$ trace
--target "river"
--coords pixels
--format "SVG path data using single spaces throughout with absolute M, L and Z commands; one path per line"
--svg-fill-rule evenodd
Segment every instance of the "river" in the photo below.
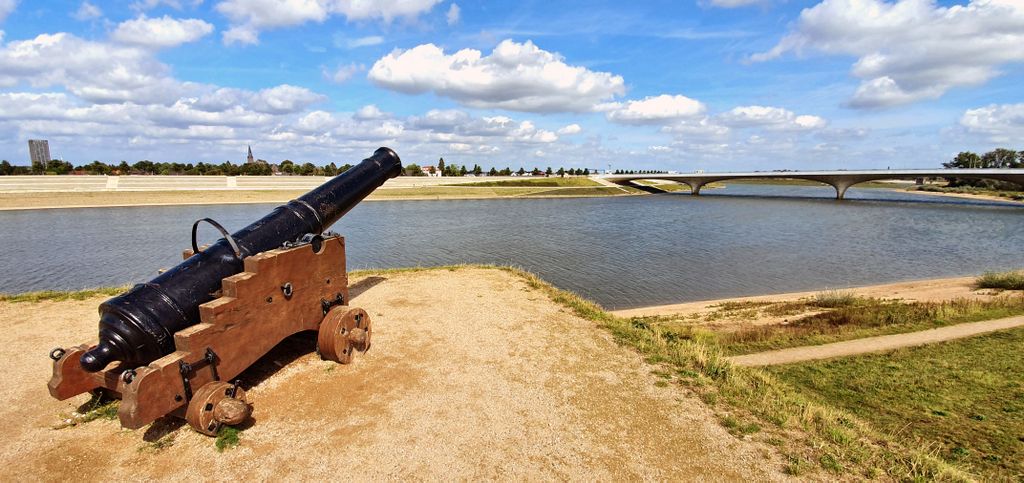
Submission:
M 831 187 L 751 185 L 730 185 L 724 189 L 709 189 L 697 198 L 684 194 L 614 198 L 523 199 L 363 202 L 332 228 L 347 237 L 349 269 L 480 263 L 514 265 L 536 273 L 560 288 L 572 290 L 611 309 L 749 295 L 843 287 L 934 277 L 953 276 L 1024 267 L 1024 207 L 872 189 L 851 189 L 843 202 L 834 201 Z M 142 282 L 180 261 L 180 252 L 190 245 L 190 224 L 198 218 L 212 217 L 232 232 L 265 215 L 274 205 L 243 205 L 101 208 L 0 212 L 0 292 L 9 293 L 53 289 L 74 289 Z M 218 237 L 211 228 L 199 230 L 207 242 Z

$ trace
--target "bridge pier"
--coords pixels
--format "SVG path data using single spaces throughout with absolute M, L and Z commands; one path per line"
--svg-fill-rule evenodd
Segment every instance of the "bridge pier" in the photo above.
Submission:
M 701 189 L 706 183 L 694 182 L 683 182 L 690 187 L 692 196 L 699 196 Z

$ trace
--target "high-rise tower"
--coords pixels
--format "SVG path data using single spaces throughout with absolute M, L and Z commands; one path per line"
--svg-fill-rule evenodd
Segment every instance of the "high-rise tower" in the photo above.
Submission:
M 30 139 L 28 142 L 30 159 L 33 166 L 38 165 L 45 169 L 47 165 L 51 160 L 50 153 L 47 140 L 38 140 Z

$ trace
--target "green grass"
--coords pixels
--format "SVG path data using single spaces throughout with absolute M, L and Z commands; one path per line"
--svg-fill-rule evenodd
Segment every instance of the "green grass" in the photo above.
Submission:
M 910 447 L 925 448 L 949 464 L 959 466 L 986 479 L 1024 480 L 1024 365 L 1020 362 L 1024 349 L 1024 328 L 967 339 L 888 353 L 777 367 L 768 370 L 782 381 L 810 395 L 817 403 L 837 406 L 868 422 L 882 432 Z
M 44 291 L 30 292 L 19 294 L 0 294 L 0 302 L 19 303 L 36 303 L 46 301 L 53 301 L 57 302 L 71 300 L 83 300 L 98 296 L 114 296 L 125 292 L 131 288 L 130 286 L 124 286 L 122 287 L 109 287 L 92 289 L 77 291 Z
M 673 339 L 695 341 L 716 346 L 726 357 L 801 346 L 822 344 L 874 336 L 912 332 L 957 324 L 1024 315 L 1024 296 L 1011 296 L 985 300 L 962 299 L 940 302 L 914 302 L 892 301 L 856 297 L 849 293 L 830 291 L 818 294 L 810 300 L 793 302 L 737 302 L 722 304 L 713 312 L 701 315 L 702 321 L 711 322 L 727 317 L 732 320 L 740 318 L 756 319 L 762 316 L 791 316 L 808 311 L 814 312 L 794 319 L 784 324 L 755 325 L 746 323 L 738 329 L 717 331 L 705 326 L 695 325 L 692 320 L 669 316 L 636 318 L 637 323 L 649 324 Z
M 84 404 L 84 412 L 77 412 L 72 414 L 61 423 L 54 428 L 61 429 L 75 426 L 100 419 L 110 420 L 114 420 L 118 419 L 119 400 L 110 398 L 101 394 L 94 394 L 89 401 Z
M 811 304 L 820 308 L 833 308 L 848 307 L 857 305 L 858 301 L 858 297 L 851 292 L 832 290 L 821 292 L 816 294 Z
M 648 363 L 668 367 L 677 375 L 673 382 L 684 385 L 704 400 L 722 418 L 729 416 L 735 418 L 737 427 L 758 428 L 756 436 L 768 441 L 784 439 L 787 443 L 782 455 L 788 462 L 785 469 L 791 474 L 801 476 L 819 471 L 848 478 L 882 478 L 904 480 L 937 479 L 953 481 L 970 481 L 969 474 L 917 446 L 900 444 L 847 411 L 814 401 L 760 369 L 733 366 L 718 347 L 704 342 L 677 338 L 640 320 L 623 319 L 609 314 L 595 304 L 573 293 L 554 288 L 535 275 L 512 268 L 498 267 L 522 277 L 532 287 L 540 290 L 555 302 L 610 331 L 618 342 L 638 351 Z
M 1008 290 L 1024 290 L 1024 270 L 1020 271 L 996 272 L 988 272 L 984 274 L 976 280 L 975 285 L 978 288 L 986 288 Z
M 506 187 L 580 187 L 601 186 L 600 184 L 585 177 L 564 177 L 553 176 L 541 178 L 529 178 L 512 180 L 490 181 L 452 185 L 448 186 Z
M 221 427 L 215 439 L 215 446 L 218 452 L 222 452 L 228 449 L 232 449 L 240 444 L 240 439 L 241 429 L 226 425 Z

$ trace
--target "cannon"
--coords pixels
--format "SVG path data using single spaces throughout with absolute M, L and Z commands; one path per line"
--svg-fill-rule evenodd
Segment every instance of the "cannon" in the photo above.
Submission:
M 212 436 L 225 424 L 237 424 L 246 419 L 250 409 L 239 381 L 229 382 L 284 339 L 298 332 L 317 330 L 317 350 L 324 359 L 349 364 L 355 352 L 364 352 L 370 347 L 371 327 L 367 312 L 349 305 L 344 237 L 325 231 L 379 186 L 402 171 L 400 157 L 389 148 L 380 148 L 370 157 L 308 193 L 281 206 L 259 220 L 232 234 L 209 217 L 196 221 L 192 227 L 192 248 L 183 252 L 183 262 L 158 276 L 100 304 L 98 341 L 52 350 L 53 374 L 47 388 L 60 401 L 86 392 L 101 393 L 122 399 L 118 414 L 122 427 L 137 429 L 165 415 L 181 416 L 198 432 Z M 197 241 L 198 226 L 205 221 L 224 236 L 209 247 L 200 247 Z

